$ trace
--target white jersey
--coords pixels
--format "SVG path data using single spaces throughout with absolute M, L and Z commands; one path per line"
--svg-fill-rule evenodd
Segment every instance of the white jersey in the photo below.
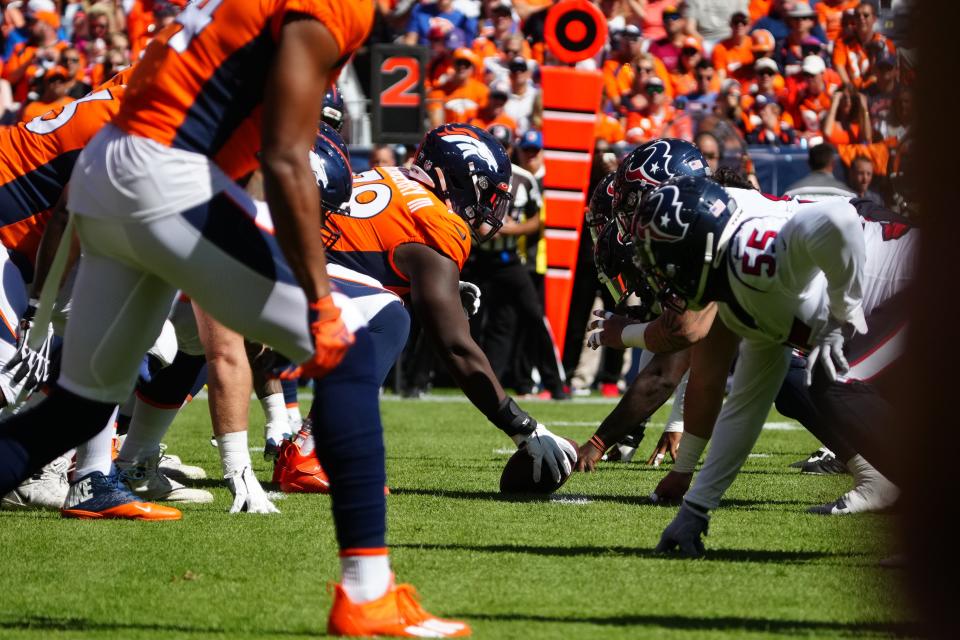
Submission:
M 910 280 L 913 270 L 913 247 L 918 236 L 900 224 L 864 220 L 846 197 L 807 203 L 796 200 L 773 200 L 756 191 L 727 189 L 739 206 L 739 213 L 733 223 L 738 225 L 727 248 L 725 264 L 735 302 L 720 304 L 719 313 L 725 325 L 741 337 L 805 348 L 810 346 L 810 338 L 819 334 L 831 316 L 854 325 L 861 334 L 868 330 L 864 317 L 878 305 L 903 289 Z
M 727 189 L 741 209 L 732 223 L 737 225 L 724 257 L 735 302 L 719 304 L 720 318 L 729 329 L 743 337 L 731 391 L 717 419 L 709 455 L 686 500 L 709 509 L 716 508 L 758 438 L 790 363 L 790 344 L 806 348 L 831 316 L 854 324 L 862 334 L 869 328 L 865 319 L 881 318 L 890 310 L 900 314 L 898 305 L 884 305 L 907 287 L 914 269 L 913 255 L 919 234 L 897 222 L 878 222 L 862 218 L 846 197 L 810 203 L 794 200 L 774 200 L 754 191 Z M 867 379 L 898 356 L 905 331 L 903 320 L 894 334 L 887 335 L 885 325 L 877 328 L 878 347 L 860 363 L 851 359 L 851 374 L 857 374 L 854 379 Z

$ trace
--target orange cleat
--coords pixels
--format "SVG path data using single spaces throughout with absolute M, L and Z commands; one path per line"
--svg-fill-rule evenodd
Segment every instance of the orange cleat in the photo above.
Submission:
M 274 468 L 273 482 L 279 484 L 281 491 L 288 493 L 330 493 L 330 483 L 328 478 L 314 454 L 303 455 L 298 444 L 294 441 L 284 440 Z
M 61 513 L 63 518 L 90 519 L 121 519 L 157 521 L 181 520 L 182 514 L 178 509 L 141 501 L 119 484 L 118 478 L 115 473 L 107 476 L 99 472 L 92 472 L 70 485 Z
M 329 635 L 364 637 L 379 636 L 402 637 L 464 637 L 472 635 L 470 627 L 464 622 L 440 619 L 430 614 L 421 607 L 416 589 L 410 584 L 392 585 L 386 594 L 377 600 L 359 604 L 351 601 L 342 587 L 337 583 L 334 587 L 334 600 L 329 617 L 327 631 Z

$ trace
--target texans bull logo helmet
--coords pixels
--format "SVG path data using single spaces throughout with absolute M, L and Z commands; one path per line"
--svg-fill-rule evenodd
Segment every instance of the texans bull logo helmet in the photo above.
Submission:
M 697 147 L 691 143 L 684 140 L 673 138 L 661 138 L 641 145 L 627 155 L 619 166 L 613 182 L 613 212 L 623 233 L 628 233 L 630 220 L 646 193 L 667 181 L 678 176 L 690 176 L 705 177 L 709 174 L 706 161 Z
M 719 267 L 736 224 L 739 208 L 735 200 L 719 185 L 705 177 L 682 176 L 671 180 L 651 191 L 642 201 L 631 222 L 631 234 L 634 240 L 635 260 L 643 269 L 664 304 L 679 312 L 688 307 L 697 309 L 716 298 L 716 287 L 711 286 L 720 276 Z

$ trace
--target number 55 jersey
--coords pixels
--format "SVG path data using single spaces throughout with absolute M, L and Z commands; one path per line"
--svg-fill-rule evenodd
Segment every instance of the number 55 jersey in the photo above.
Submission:
M 790 345 L 805 350 L 811 346 L 810 339 L 823 329 L 830 316 L 850 323 L 862 334 L 869 329 L 871 333 L 891 331 L 904 324 L 904 313 L 890 319 L 890 326 L 881 326 L 875 321 L 897 306 L 891 302 L 910 284 L 914 270 L 913 256 L 918 235 L 907 223 L 862 217 L 849 199 L 839 198 L 807 203 L 796 200 L 773 200 L 756 191 L 727 188 L 740 210 L 731 220 L 735 228 L 724 259 L 733 296 L 732 302 L 720 304 L 720 317 L 729 328 L 745 338 Z

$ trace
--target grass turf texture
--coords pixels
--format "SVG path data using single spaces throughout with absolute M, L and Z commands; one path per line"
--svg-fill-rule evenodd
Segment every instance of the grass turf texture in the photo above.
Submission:
M 596 474 L 576 474 L 556 496 L 564 501 L 516 502 L 502 500 L 495 491 L 512 444 L 465 402 L 400 401 L 388 398 L 382 403 L 388 449 L 390 545 L 397 578 L 417 585 L 430 612 L 470 621 L 478 638 L 601 638 L 878 637 L 906 631 L 897 571 L 879 569 L 876 562 L 887 553 L 889 516 L 818 517 L 802 513 L 807 505 L 831 500 L 849 488 L 849 477 L 805 477 L 786 465 L 816 449 L 817 443 L 803 430 L 766 430 L 723 506 L 712 519 L 706 560 L 686 561 L 655 556 L 651 551 L 676 509 L 645 505 L 645 498 L 665 472 L 641 464 L 604 464 Z M 216 493 L 214 504 L 183 507 L 184 519 L 174 524 L 62 520 L 54 513 L 0 512 L 0 638 L 309 638 L 323 635 L 330 598 L 324 585 L 337 576 L 338 566 L 327 496 L 289 496 L 277 502 L 281 516 L 228 515 L 229 491 L 217 479 L 194 483 Z M 219 457 L 208 443 L 210 430 L 206 402 L 198 399 L 183 412 L 167 437 L 171 452 L 206 469 L 211 478 L 219 478 Z M 584 442 L 612 403 L 528 403 L 524 406 L 558 432 Z M 636 458 L 649 456 L 667 409 L 656 416 Z M 262 415 L 253 408 L 251 445 L 261 444 Z M 259 452 L 252 454 L 260 479 L 269 479 L 269 471 Z

